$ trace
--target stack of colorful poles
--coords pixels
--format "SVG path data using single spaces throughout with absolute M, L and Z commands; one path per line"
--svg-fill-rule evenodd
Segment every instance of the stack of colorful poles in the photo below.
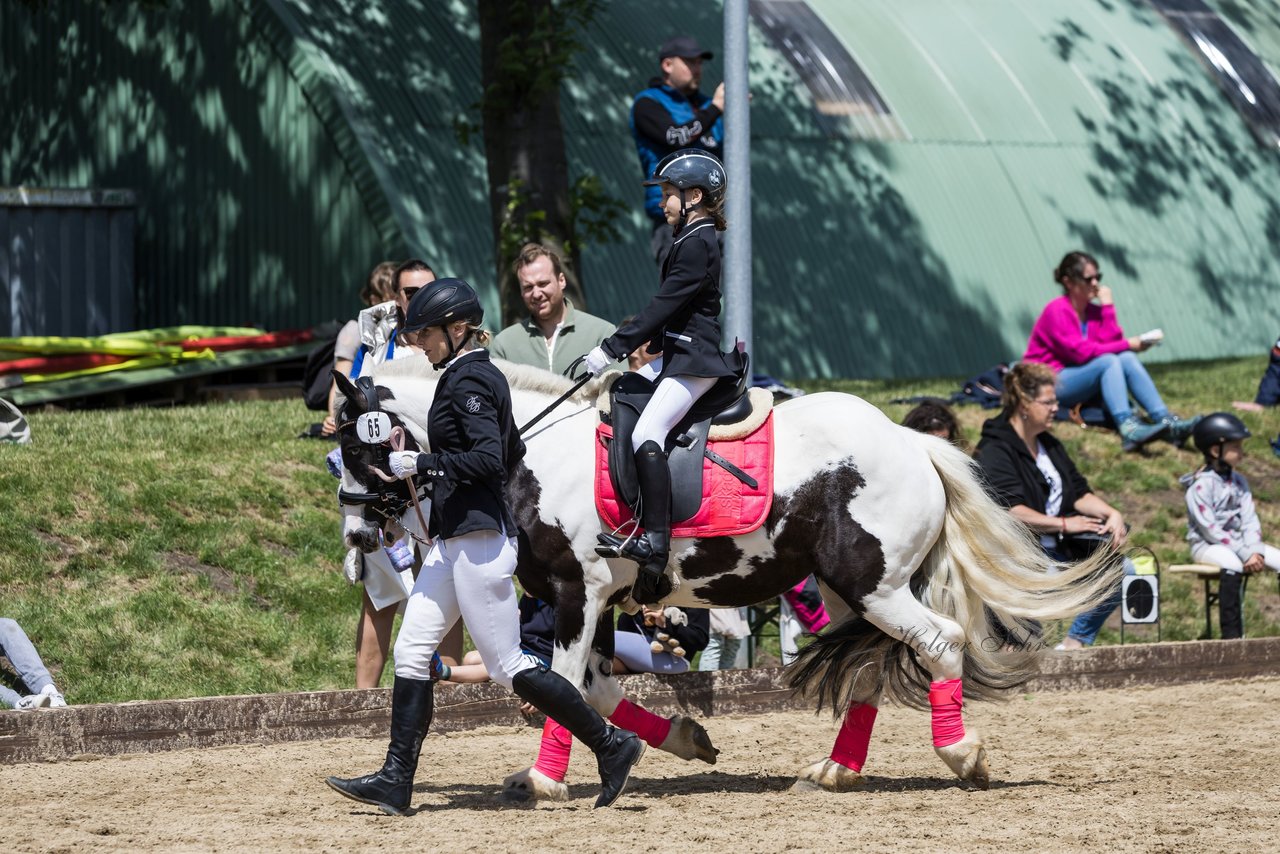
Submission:
M 271 349 L 306 343 L 313 339 L 312 330 L 296 330 L 268 333 L 252 328 L 229 327 L 179 326 L 112 334 L 92 338 L 32 336 L 0 338 L 0 385 L 27 385 L 150 368 L 170 366 L 197 360 L 215 359 L 218 352 Z

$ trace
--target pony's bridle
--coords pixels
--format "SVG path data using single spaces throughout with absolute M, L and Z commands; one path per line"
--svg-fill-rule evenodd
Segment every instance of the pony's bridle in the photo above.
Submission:
M 382 473 L 381 468 L 389 468 L 390 452 L 404 450 L 406 434 L 403 426 L 395 422 L 393 414 L 381 410 L 376 389 L 370 377 L 359 377 L 354 385 L 363 399 L 364 411 L 356 418 L 345 421 L 338 426 L 338 434 L 355 430 L 358 441 L 374 448 L 375 458 L 370 467 L 381 482 L 376 492 L 352 492 L 339 487 L 338 499 L 341 504 L 358 505 L 364 508 L 366 521 L 376 521 L 369 517 L 369 513 L 374 513 L 383 518 L 384 522 L 398 522 L 412 502 L 424 533 L 429 530 L 421 509 L 419 492 L 426 492 L 427 486 L 418 487 L 411 476 L 403 483 Z M 429 542 L 406 528 L 405 532 L 418 541 L 425 544 Z

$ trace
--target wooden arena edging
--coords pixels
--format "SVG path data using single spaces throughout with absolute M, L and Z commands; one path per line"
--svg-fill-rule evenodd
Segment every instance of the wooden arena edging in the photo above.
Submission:
M 0 764 L 248 744 L 263 744 L 347 737 L 385 737 L 389 726 L 390 689 L 373 689 L 102 704 L 34 712 L 0 711 Z M 1048 656 L 1041 675 L 1029 687 L 1028 692 L 1129 687 L 1280 675 L 1280 638 L 1109 646 Z M 669 715 L 679 712 L 699 717 L 809 708 L 789 695 L 781 667 L 669 676 L 641 675 L 622 677 L 629 695 L 654 711 Z M 515 697 L 497 685 L 441 686 L 438 690 L 433 731 L 447 733 L 487 726 L 524 725 Z

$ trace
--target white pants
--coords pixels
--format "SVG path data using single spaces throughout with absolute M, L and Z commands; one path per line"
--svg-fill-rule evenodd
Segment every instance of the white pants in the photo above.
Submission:
M 1192 548 L 1192 557 L 1196 562 L 1214 565 L 1230 573 L 1237 574 L 1243 572 L 1243 563 L 1235 552 L 1226 546 L 1216 544 L 1212 545 L 1198 544 Z M 1280 550 L 1265 544 L 1263 553 L 1264 563 L 1267 568 L 1280 573 Z
M 638 450 L 646 441 L 653 441 L 664 448 L 668 435 L 690 410 L 695 402 L 715 385 L 717 379 L 713 377 L 672 376 L 664 378 L 658 385 L 653 397 L 642 412 L 633 431 L 632 440 L 633 452 Z M 659 358 L 641 368 L 638 373 L 650 380 L 656 379 L 663 367 L 663 359 Z
M 395 650 L 395 675 L 415 679 L 429 679 L 431 658 L 442 639 L 461 616 L 493 681 L 510 689 L 514 674 L 542 663 L 521 651 L 517 597 L 512 579 L 516 566 L 516 541 L 499 532 L 487 529 L 444 540 L 437 538 L 428 552 L 409 598 Z

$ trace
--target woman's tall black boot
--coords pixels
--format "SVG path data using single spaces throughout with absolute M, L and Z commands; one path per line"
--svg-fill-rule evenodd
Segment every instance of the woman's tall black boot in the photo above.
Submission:
M 671 499 L 671 482 L 667 456 L 658 443 L 650 440 L 643 443 L 635 452 L 635 462 L 641 497 L 641 524 L 645 530 L 647 558 L 642 561 L 632 591 L 632 599 L 641 604 L 656 604 L 672 592 L 672 583 L 665 573 L 669 555 Z
M 603 790 L 595 803 L 595 808 L 606 807 L 614 803 L 624 790 L 632 767 L 639 762 L 645 751 L 645 743 L 634 733 L 608 725 L 571 683 L 543 665 L 521 671 L 513 677 L 513 690 L 522 699 L 530 703 L 567 729 L 595 753 Z
M 388 814 L 404 815 L 411 803 L 413 781 L 422 744 L 431 723 L 433 714 L 434 681 L 411 679 L 397 676 L 394 681 L 392 699 L 391 739 L 383 768 L 375 774 L 349 779 L 330 777 L 325 780 L 329 786 L 348 798 L 377 806 Z

